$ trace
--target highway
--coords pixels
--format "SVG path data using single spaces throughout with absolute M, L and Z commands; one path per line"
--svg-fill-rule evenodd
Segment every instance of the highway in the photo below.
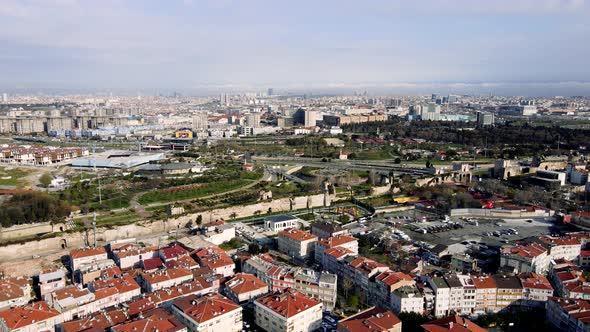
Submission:
M 396 164 L 390 160 L 377 160 L 373 161 L 351 160 L 343 160 L 333 159 L 329 161 L 324 161 L 320 158 L 288 157 L 279 157 L 253 156 L 252 159 L 263 163 L 286 163 L 284 164 L 294 163 L 299 165 L 322 168 L 332 168 L 346 170 L 368 171 L 373 170 L 382 173 L 394 172 L 394 175 L 410 174 L 415 175 L 430 174 L 426 169 L 423 163 L 409 163 Z M 493 164 L 476 164 L 473 170 L 479 170 L 493 167 Z M 472 162 L 470 161 L 461 161 L 464 162 Z

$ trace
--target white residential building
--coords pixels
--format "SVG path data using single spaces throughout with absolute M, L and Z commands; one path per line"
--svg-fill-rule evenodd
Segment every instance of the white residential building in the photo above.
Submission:
M 40 273 L 38 277 L 39 283 L 39 289 L 41 298 L 44 298 L 46 294 L 48 294 L 54 291 L 66 287 L 66 277 L 65 272 L 62 268 L 54 270 L 47 271 Z
M 44 301 L 40 301 L 22 306 L 14 307 L 6 310 L 0 311 L 0 331 L 33 332 L 51 332 L 55 331 L 54 326 L 63 322 L 64 321 L 62 315 L 56 310 L 52 308 Z
M 86 265 L 94 263 L 94 262 L 108 259 L 106 251 L 104 247 L 98 247 L 94 248 L 87 248 L 70 251 L 70 267 L 72 272 L 78 270 L 82 265 Z
M 266 331 L 279 332 L 311 332 L 320 328 L 322 319 L 322 303 L 306 296 L 301 293 L 293 289 L 286 289 L 284 290 L 275 292 L 255 301 L 255 321 L 257 325 Z
M 425 277 L 425 280 L 428 284 L 433 290 L 435 295 L 434 314 L 437 317 L 444 317 L 448 315 L 450 306 L 450 293 L 451 289 L 444 279 L 445 278 L 439 277 Z
M 22 277 L 17 277 L 2 279 L 0 279 L 0 310 L 2 310 L 11 307 L 24 305 L 28 303 L 31 299 L 32 289 L 30 279 L 20 276 Z
M 358 253 L 358 240 L 352 236 L 344 235 L 338 235 L 336 236 L 318 240 L 315 244 L 315 259 L 316 263 L 323 264 L 323 255 L 325 250 L 336 247 L 340 247 L 348 249 L 352 254 L 357 255 Z
M 265 283 L 269 285 L 271 291 L 281 290 L 287 288 L 292 288 L 297 290 L 307 296 L 322 302 L 325 308 L 329 310 L 333 309 L 336 303 L 337 297 L 337 283 L 338 279 L 337 275 L 330 273 L 324 271 L 320 272 L 305 268 L 291 266 L 274 261 L 268 254 L 262 254 L 253 257 L 245 261 L 242 265 L 243 272 L 254 274 Z
M 295 228 L 299 228 L 299 226 L 301 219 L 298 218 L 291 215 L 277 215 L 273 216 L 269 216 L 264 219 L 264 230 L 271 231 L 276 233 L 288 229 Z
M 312 256 L 315 242 L 316 242 L 318 237 L 307 232 L 296 229 L 288 229 L 280 232 L 277 239 L 279 251 L 295 259 L 295 258 L 304 260 Z
M 208 247 L 196 251 L 195 255 L 198 262 L 202 266 L 208 267 L 213 270 L 217 274 L 219 274 L 225 277 L 229 277 L 234 275 L 235 264 L 229 255 L 223 250 L 217 247 Z
M 141 279 L 141 285 L 143 289 L 147 292 L 152 292 L 157 290 L 169 288 L 193 280 L 193 275 L 190 270 L 182 267 L 160 270 L 150 273 L 142 273 L 140 277 Z
M 407 312 L 413 312 L 417 313 L 421 315 L 424 313 L 424 298 L 416 286 L 404 286 L 394 290 L 391 294 L 391 308 L 394 313 Z
M 248 302 L 268 293 L 269 291 L 269 286 L 252 274 L 244 273 L 237 273 L 232 279 L 225 283 L 225 294 L 236 303 Z
M 217 294 L 209 294 L 200 297 L 190 296 L 183 297 L 173 301 L 170 307 L 174 315 L 187 327 L 189 332 L 241 332 L 243 327 L 242 318 L 242 307 L 238 305 L 226 298 Z
M 525 272 L 533 272 L 543 274 L 547 272 L 549 265 L 548 253 L 546 248 L 536 242 L 528 245 L 518 245 L 514 247 L 502 248 L 501 253 L 501 266 L 510 266 L 516 273 Z
M 116 245 L 111 246 L 111 254 L 116 264 L 122 269 L 132 268 L 139 264 L 143 260 L 153 258 L 158 256 L 159 247 L 156 246 L 144 247 L 134 243 L 126 243 L 128 244 Z
M 518 275 L 523 288 L 523 305 L 531 307 L 544 307 L 549 298 L 553 296 L 554 290 L 550 282 L 545 276 L 530 272 L 526 273 L 522 273 Z

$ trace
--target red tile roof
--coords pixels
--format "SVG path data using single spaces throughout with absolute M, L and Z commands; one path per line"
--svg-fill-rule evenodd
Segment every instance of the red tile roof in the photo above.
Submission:
M 127 314 L 130 316 L 134 316 L 140 313 L 156 307 L 156 303 L 153 301 L 151 297 L 147 296 L 147 297 L 137 299 L 129 301 L 123 304 L 123 306 L 127 308 L 128 310 Z
M 64 332 L 78 332 L 87 331 L 93 329 L 99 329 L 105 331 L 109 328 L 117 324 L 125 322 L 128 318 L 128 316 L 124 309 L 115 309 L 105 312 L 98 312 L 81 319 L 65 322 L 60 324 L 61 328 Z
M 544 243 L 551 246 L 578 246 L 580 245 L 580 241 L 578 239 L 571 237 L 566 236 L 560 237 L 546 236 L 542 236 L 538 238 L 540 239 L 539 240 Z
M 160 269 L 158 268 L 162 267 L 163 263 L 162 259 L 158 257 L 156 257 L 154 258 L 146 259 L 142 261 L 144 270 L 149 270 L 147 271 L 153 270 Z
M 229 290 L 235 294 L 243 294 L 262 289 L 268 289 L 268 285 L 259 279 L 255 276 L 251 274 L 243 273 L 237 273 L 232 279 L 228 281 L 225 285 Z
M 545 290 L 554 290 L 550 283 L 548 279 L 544 276 L 533 272 L 526 272 L 518 275 L 518 277 L 521 281 L 524 288 L 540 289 Z
M 333 257 L 338 258 L 352 254 L 354 254 L 352 251 L 346 248 L 340 247 L 334 247 L 336 248 L 331 248 L 327 249 L 324 251 L 324 255 L 332 256 Z
M 184 278 L 190 276 L 192 277 L 192 273 L 188 269 L 181 267 L 177 268 L 167 269 L 150 273 L 143 273 L 142 276 L 144 280 L 148 283 L 152 285 L 170 280 L 179 279 Z
M 427 332 L 447 332 L 445 331 L 454 332 L 483 332 L 488 331 L 480 327 L 471 321 L 462 317 L 458 315 L 453 315 L 437 320 L 427 323 L 420 326 Z
M 180 297 L 189 295 L 194 294 L 202 294 L 207 292 L 207 289 L 213 291 L 214 289 L 211 284 L 201 277 L 195 277 L 194 281 L 187 282 L 177 286 L 163 289 L 150 293 L 148 293 L 148 296 L 152 302 L 156 304 L 160 304 Z
M 187 255 L 186 256 L 182 256 L 178 258 L 178 264 L 189 269 L 193 269 L 198 268 L 200 267 L 199 263 L 198 263 L 191 257 Z
M 303 231 L 293 228 L 290 229 L 285 230 L 278 232 L 279 236 L 284 236 L 299 242 L 304 241 L 315 239 L 318 237 L 308 232 Z
M 0 279 L 0 302 L 6 301 L 23 297 L 28 297 L 30 294 L 26 294 L 29 284 L 29 279 L 24 277 L 16 277 L 14 278 Z
M 69 298 L 79 298 L 87 295 L 91 293 L 89 289 L 80 287 L 81 286 L 75 285 L 71 285 L 57 290 L 50 294 L 54 300 L 60 301 Z
M 534 258 L 541 255 L 547 251 L 543 246 L 537 243 L 533 243 L 528 245 L 519 245 L 514 247 L 506 248 L 502 248 L 502 254 L 508 254 L 517 255 L 524 258 Z
M 376 276 L 375 279 L 380 281 L 389 286 L 391 286 L 403 281 L 413 281 L 412 277 L 402 272 L 396 272 L 389 270 L 381 273 Z
M 116 288 L 119 294 L 122 294 L 140 289 L 139 285 L 130 275 L 126 275 L 119 278 L 114 278 L 97 280 L 92 283 L 93 288 L 96 290 L 105 288 L 112 287 Z
M 490 276 L 473 276 L 472 279 L 474 285 L 476 289 L 486 289 L 497 288 L 497 286 L 494 279 Z
M 376 307 L 375 307 L 347 318 L 338 323 L 339 327 L 344 327 L 346 331 L 355 332 L 386 332 L 401 324 L 401 322 L 398 317 L 394 315 L 391 311 Z
M 109 287 L 105 288 L 99 289 L 94 292 L 95 298 L 93 298 L 97 301 L 101 299 L 114 296 L 117 294 L 118 294 L 118 290 L 114 287 Z
M 113 277 L 121 275 L 122 273 L 121 269 L 117 266 L 111 266 L 101 271 L 101 278 L 113 278 Z
M 116 257 L 122 258 L 131 256 L 135 256 L 153 253 L 158 251 L 160 247 L 156 246 L 143 247 L 138 247 L 138 244 L 131 243 L 124 246 L 120 246 L 115 248 L 111 248 L 111 250 Z
M 195 254 L 198 260 L 202 265 L 213 269 L 221 267 L 230 265 L 234 265 L 234 263 L 230 256 L 223 250 L 217 247 L 208 247 L 197 251 Z
M 318 241 L 318 244 L 327 248 L 332 248 L 343 245 L 349 243 L 358 241 L 357 239 L 351 236 L 345 235 L 338 235 L 336 236 L 335 236 L 324 239 Z
M 365 274 L 370 274 L 373 270 L 378 269 L 387 268 L 387 265 L 370 259 L 365 257 L 358 257 L 348 264 L 353 268 Z
M 143 313 L 143 317 L 133 321 L 124 323 L 111 328 L 111 332 L 143 331 L 173 332 L 182 330 L 186 328 L 180 321 L 171 314 L 162 308 L 156 308 Z
M 43 301 L 39 301 L 24 306 L 11 308 L 0 312 L 0 317 L 9 329 L 13 330 L 21 328 L 46 320 L 53 318 L 59 315 L 58 311 L 49 307 L 47 303 Z
M 97 247 L 95 248 L 89 248 L 73 250 L 70 252 L 70 256 L 72 259 L 76 259 L 86 257 L 95 256 L 99 255 L 106 254 L 106 251 L 104 247 Z
M 289 318 L 311 308 L 321 305 L 321 303 L 312 298 L 308 297 L 297 291 L 287 287 L 286 289 L 277 291 L 262 298 L 257 299 L 255 302 L 266 307 L 285 318 Z
M 189 296 L 174 300 L 173 305 L 193 320 L 200 324 L 211 320 L 221 315 L 237 310 L 241 310 L 241 307 L 230 300 L 217 294 L 209 294 L 201 297 Z
M 188 251 L 181 246 L 177 245 L 172 245 L 174 246 L 165 247 L 160 249 L 160 253 L 161 252 L 164 259 L 165 260 L 171 259 L 175 259 L 181 256 L 188 255 L 189 253 Z

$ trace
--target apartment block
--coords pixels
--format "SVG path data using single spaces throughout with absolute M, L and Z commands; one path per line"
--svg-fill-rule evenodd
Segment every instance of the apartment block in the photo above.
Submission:
M 89 248 L 73 250 L 70 253 L 70 268 L 72 272 L 79 270 L 80 266 L 90 264 L 97 261 L 109 259 L 107 253 L 104 247 L 97 247 L 95 248 Z
M 269 285 L 271 291 L 281 290 L 287 288 L 291 288 L 297 290 L 305 295 L 323 303 L 324 307 L 330 310 L 335 306 L 337 297 L 337 283 L 338 279 L 337 275 L 326 272 L 320 272 L 305 268 L 289 266 L 275 261 L 267 254 L 262 254 L 253 257 L 243 262 L 242 269 L 245 273 L 249 273 L 256 276 L 265 283 Z
M 255 321 L 257 325 L 266 331 L 279 332 L 311 332 L 320 328 L 322 317 L 322 303 L 306 296 L 299 292 L 293 289 L 288 288 L 270 294 L 255 301 Z
M 307 232 L 296 229 L 288 229 L 279 232 L 277 240 L 278 244 L 278 250 L 294 259 L 305 260 L 313 256 L 314 244 L 317 240 L 317 237 Z
M 234 276 L 235 264 L 229 255 L 223 250 L 217 247 L 208 247 L 195 251 L 193 254 L 196 259 L 201 266 L 207 267 L 214 271 L 217 274 L 227 277 Z
M 32 293 L 31 280 L 28 278 L 22 277 L 16 277 L 10 278 L 0 279 L 0 310 L 15 306 L 19 306 L 27 304 L 32 298 Z
M 142 273 L 139 277 L 140 283 L 143 289 L 147 292 L 151 292 L 176 286 L 193 280 L 193 275 L 190 270 L 182 267 L 174 268 L 160 270 L 150 273 Z
M 62 322 L 64 317 L 56 310 L 52 308 L 44 301 L 40 301 L 25 305 L 14 307 L 0 312 L 0 331 L 36 332 L 51 332 L 55 331 L 54 326 Z
M 348 249 L 353 254 L 358 255 L 358 240 L 352 236 L 344 235 L 337 235 L 335 236 L 326 238 L 318 240 L 315 244 L 315 262 L 323 265 L 323 257 L 324 251 L 331 248 L 340 247 Z
M 528 245 L 519 245 L 514 247 L 502 248 L 501 253 L 501 266 L 507 266 L 513 268 L 514 273 L 527 272 L 533 272 L 542 274 L 546 273 L 549 264 L 548 251 L 545 247 L 537 243 L 533 243 Z
M 173 301 L 170 307 L 174 315 L 187 327 L 189 332 L 240 332 L 242 329 L 242 307 L 238 305 L 226 298 L 217 294 L 209 294 L 207 295 L 198 297 L 194 296 L 187 296 Z
M 269 286 L 252 274 L 244 273 L 238 273 L 230 280 L 225 283 L 225 294 L 232 300 L 237 303 L 242 303 L 251 301 L 268 293 L 269 291 Z

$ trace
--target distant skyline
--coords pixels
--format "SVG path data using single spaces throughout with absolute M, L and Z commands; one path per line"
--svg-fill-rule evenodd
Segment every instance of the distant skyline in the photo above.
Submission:
M 131 0 L 80 1 L 76 0 L 4 0 L 0 4 L 0 91 L 32 91 L 39 89 L 138 91 L 183 91 L 198 93 L 213 93 L 219 91 L 264 91 L 271 86 L 275 91 L 336 93 L 368 90 L 374 93 L 491 93 L 502 95 L 590 95 L 590 0 L 501 0 L 479 1 L 462 0 L 386 1 L 327 1 Z

